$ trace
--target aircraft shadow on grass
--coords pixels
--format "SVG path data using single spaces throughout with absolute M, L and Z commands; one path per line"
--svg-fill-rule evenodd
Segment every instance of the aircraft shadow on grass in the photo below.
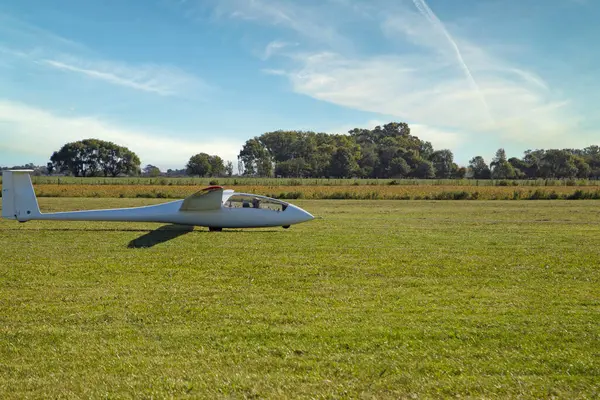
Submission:
M 191 226 L 172 224 L 162 226 L 139 237 L 129 242 L 128 248 L 149 248 L 179 237 L 194 231 L 194 227 Z M 239 230 L 232 229 L 232 230 L 220 232 L 215 234 L 234 233 L 241 233 L 245 231 Z M 265 233 L 276 232 L 276 230 L 263 230 L 251 232 L 254 234 L 259 233 Z M 195 233 L 208 233 L 208 231 L 200 231 L 196 230 Z
M 148 248 L 168 241 L 189 233 L 194 230 L 194 226 L 189 226 L 172 224 L 162 226 L 139 237 L 129 242 L 128 248 Z

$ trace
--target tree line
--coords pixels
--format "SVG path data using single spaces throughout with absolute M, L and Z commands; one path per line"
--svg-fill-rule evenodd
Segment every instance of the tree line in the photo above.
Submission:
M 372 129 L 351 129 L 347 135 L 319 133 L 308 131 L 289 131 L 279 130 L 262 134 L 246 141 L 237 156 L 237 174 L 246 176 L 300 178 L 420 178 L 459 179 L 463 178 L 486 179 L 584 178 L 600 179 L 600 146 L 594 145 L 581 149 L 526 150 L 521 158 L 514 157 L 508 158 L 504 149 L 499 149 L 488 164 L 483 156 L 474 156 L 466 167 L 455 164 L 453 152 L 448 149 L 435 150 L 430 142 L 422 140 L 411 134 L 408 124 L 401 122 L 392 122 Z M 234 172 L 233 162 L 224 160 L 217 155 L 202 153 L 192 155 L 183 169 L 161 172 L 159 168 L 150 164 L 141 169 L 140 159 L 132 150 L 111 142 L 94 139 L 85 139 L 79 141 L 67 143 L 51 155 L 50 160 L 45 167 L 38 167 L 28 164 L 29 168 L 45 174 L 59 173 L 78 177 L 134 175 L 155 176 L 232 176 Z
M 522 158 L 513 157 L 507 158 L 505 150 L 499 148 L 489 165 L 482 156 L 474 156 L 465 168 L 455 164 L 453 152 L 448 149 L 435 150 L 430 142 L 422 140 L 411 134 L 408 124 L 392 122 L 372 129 L 353 129 L 346 135 L 340 135 L 298 131 L 280 131 L 269 132 L 246 141 L 238 156 L 243 174 L 247 175 L 292 177 L 377 178 L 422 178 L 459 179 L 463 178 L 488 179 L 581 178 L 600 179 L 600 147 L 595 145 L 580 149 L 527 150 Z
M 547 178 L 573 178 L 600 179 L 600 146 L 594 145 L 581 149 L 526 150 L 522 158 L 511 157 L 507 159 L 504 149 L 499 149 L 488 167 L 480 155 L 470 160 L 469 167 L 473 177 L 477 179 L 524 179 Z
M 356 128 L 350 131 L 348 135 L 295 131 L 275 131 L 247 140 L 238 156 L 245 175 L 293 177 L 323 177 L 346 178 L 352 177 L 371 178 L 432 178 L 436 177 L 451 178 L 461 178 L 467 173 L 466 168 L 461 168 L 454 162 L 452 152 L 447 149 L 434 151 L 432 144 L 410 134 L 410 127 L 405 123 L 392 122 L 381 127 L 377 126 L 372 130 Z

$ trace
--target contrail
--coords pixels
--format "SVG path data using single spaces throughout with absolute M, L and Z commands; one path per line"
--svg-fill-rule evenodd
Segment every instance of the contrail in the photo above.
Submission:
M 455 52 L 458 61 L 471 85 L 479 96 L 487 114 L 491 121 L 494 122 L 489 107 L 485 98 L 466 63 L 463 58 L 458 46 L 447 30 L 442 22 L 437 17 L 429 7 L 425 1 L 426 0 L 412 0 L 415 6 L 418 10 L 429 22 L 440 30 L 445 36 L 453 48 Z

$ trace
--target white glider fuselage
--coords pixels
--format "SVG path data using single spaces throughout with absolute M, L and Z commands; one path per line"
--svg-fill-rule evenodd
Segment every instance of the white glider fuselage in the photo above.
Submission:
M 31 216 L 25 215 L 17 217 L 18 221 L 39 220 L 87 221 L 116 221 L 172 223 L 176 224 L 228 228 L 251 228 L 281 226 L 285 226 L 308 221 L 314 218 L 311 214 L 289 203 L 285 211 L 275 211 L 262 209 L 231 207 L 222 206 L 220 209 L 200 211 L 181 211 L 180 208 L 184 200 L 177 200 L 161 204 L 139 207 L 115 209 L 46 213 Z
M 185 199 L 154 205 L 127 208 L 41 213 L 37 201 L 28 171 L 3 171 L 3 198 L 2 217 L 23 222 L 34 220 L 91 221 L 154 222 L 201 226 L 218 229 L 225 228 L 253 228 L 281 226 L 285 227 L 315 219 L 312 215 L 301 208 L 280 200 L 254 194 L 236 193 L 232 190 L 225 190 L 219 186 L 211 186 Z

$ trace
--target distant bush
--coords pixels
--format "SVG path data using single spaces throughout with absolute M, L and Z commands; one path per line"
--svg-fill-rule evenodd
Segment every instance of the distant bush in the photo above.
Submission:
M 304 194 L 301 192 L 282 192 L 278 194 L 267 194 L 267 197 L 271 197 L 281 199 L 300 199 L 304 198 Z
M 566 199 L 571 200 L 592 199 L 600 199 L 600 190 L 597 190 L 593 192 L 588 192 L 581 190 L 576 190 L 575 192 L 571 194 L 566 196 Z
M 547 194 L 544 190 L 538 189 L 537 189 L 532 193 L 530 190 L 528 198 L 530 200 L 538 200 L 547 199 Z

